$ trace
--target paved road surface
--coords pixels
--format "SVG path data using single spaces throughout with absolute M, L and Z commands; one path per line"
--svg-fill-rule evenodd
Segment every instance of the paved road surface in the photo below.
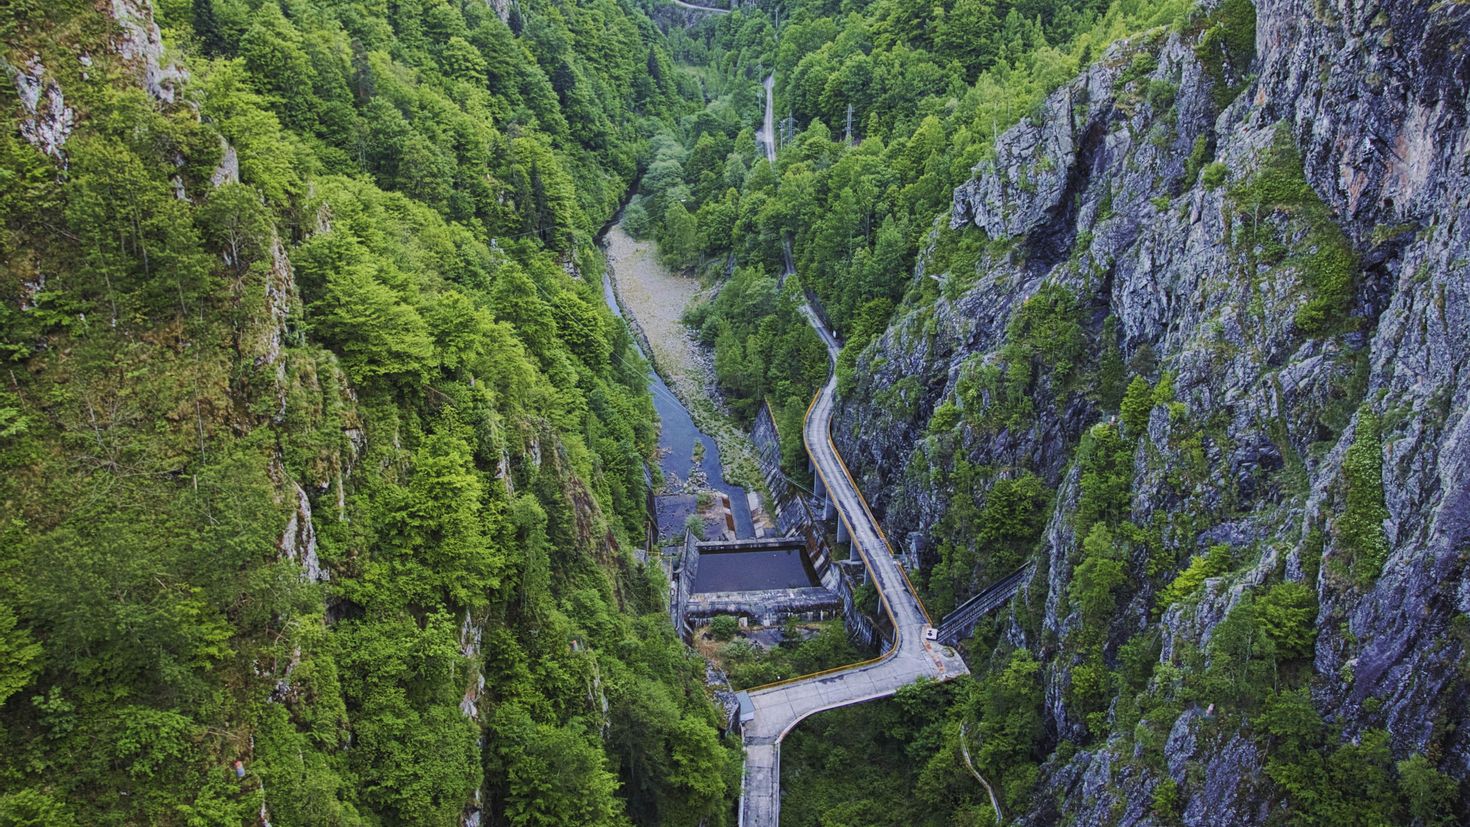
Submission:
M 767 156 L 769 163 L 775 164 L 776 147 L 774 137 L 774 123 L 773 98 L 774 74 L 767 76 L 763 82 L 765 93 L 765 100 L 763 122 L 761 127 L 756 136 L 758 142 Z
M 776 827 L 779 823 L 780 797 L 780 741 L 798 722 L 817 712 L 889 696 L 922 678 L 947 680 L 969 673 L 956 651 L 925 639 L 925 630 L 932 625 L 829 436 L 836 389 L 835 373 L 831 373 L 809 412 L 802 432 L 808 454 L 867 568 L 895 629 L 895 644 L 873 661 L 749 692 L 755 718 L 744 725 L 745 764 L 740 813 L 740 827 Z M 773 109 L 774 75 L 764 79 L 765 109 L 758 140 L 772 164 L 776 154 Z M 827 346 L 830 363 L 834 365 L 842 345 L 808 304 L 801 309 Z M 794 273 L 789 244 L 785 245 L 785 277 Z
M 745 724 L 745 774 L 741 805 L 741 827 L 774 827 L 779 824 L 780 793 L 779 742 L 802 719 L 820 711 L 889 696 L 923 677 L 944 681 L 969 672 L 955 651 L 925 638 L 925 629 L 932 625 L 830 438 L 830 425 L 837 383 L 833 374 L 812 405 L 802 433 L 811 459 L 867 567 L 895 629 L 896 643 L 877 660 L 842 670 L 749 692 L 755 719 Z M 826 344 L 830 358 L 835 361 L 841 345 L 807 305 L 803 311 Z
M 745 765 L 740 814 L 740 827 L 775 827 L 779 824 L 780 786 L 779 747 L 781 739 L 800 721 L 817 712 L 889 696 L 922 678 L 947 680 L 969 673 L 965 663 L 954 650 L 924 638 L 932 624 L 830 438 L 830 429 L 836 389 L 835 371 L 830 374 L 807 416 L 803 436 L 808 453 L 875 585 L 895 631 L 895 645 L 872 661 L 748 692 L 755 716 L 744 725 Z M 776 153 L 773 104 L 774 75 L 764 79 L 765 103 L 763 122 L 757 138 L 769 161 L 774 164 Z M 833 368 L 842 345 L 808 303 L 801 310 L 824 341 Z M 788 242 L 783 240 L 786 276 L 795 273 Z M 726 11 L 673 0 L 676 5 L 689 9 L 719 13 Z
M 764 113 L 762 126 L 755 137 L 765 153 L 769 162 L 775 166 L 777 151 L 774 128 L 773 96 L 774 74 L 766 76 L 763 82 L 765 97 Z M 782 240 L 784 269 L 778 280 L 778 287 L 784 285 L 785 278 L 796 271 L 789 238 L 783 235 Z

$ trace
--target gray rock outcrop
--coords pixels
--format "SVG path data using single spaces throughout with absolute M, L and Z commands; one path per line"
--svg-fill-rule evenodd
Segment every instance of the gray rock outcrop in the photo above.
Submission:
M 1222 544 L 1241 562 L 1231 575 L 1207 581 L 1198 599 L 1149 615 L 1162 577 L 1145 575 L 1143 558 L 1129 560 L 1130 584 L 1110 628 L 1106 657 L 1133 634 L 1157 626 L 1166 663 L 1184 649 L 1200 650 L 1242 595 L 1274 576 L 1308 582 L 1320 598 L 1311 696 L 1335 732 L 1350 740 L 1371 728 L 1387 729 L 1396 757 L 1424 751 L 1454 778 L 1470 776 L 1470 721 L 1466 637 L 1456 630 L 1470 606 L 1470 339 L 1470 133 L 1470 6 L 1452 3 L 1259 0 L 1253 70 L 1211 64 L 1190 32 L 1153 33 L 1113 46 L 1087 71 L 1049 96 L 1038 113 L 1000 136 L 995 153 L 953 196 L 951 228 L 983 232 L 989 241 L 973 271 L 938 273 L 921 257 L 918 279 L 940 274 L 944 287 L 930 305 L 901 307 L 888 331 L 862 354 L 833 433 L 892 537 L 938 525 L 955 497 L 986 495 L 931 484 L 959 459 L 986 469 L 1030 468 L 1058 493 L 1030 592 L 1044 594 L 1044 618 L 1031 634 L 1014 618 L 1007 636 L 1044 657 L 1049 728 L 1056 738 L 1082 738 L 1087 730 L 1063 702 L 1072 664 L 1054 642 L 1077 622 L 1066 598 L 1079 552 L 1071 529 L 1078 493 L 1073 451 L 1088 428 L 1113 417 L 1095 389 L 1040 370 L 1026 390 L 1034 413 L 1021 425 L 964 415 L 952 434 L 934 435 L 928 421 L 939 404 L 997 406 L 994 393 L 961 400 L 960 388 L 977 366 L 1002 366 L 1008 325 L 1027 299 L 1055 286 L 1074 294 L 1093 372 L 1113 330 L 1122 359 L 1153 383 L 1172 376 L 1172 399 L 1156 403 L 1133 458 L 1130 519 L 1139 526 L 1157 524 L 1180 560 Z M 1185 823 L 1262 823 L 1279 804 L 1259 779 L 1266 754 L 1240 731 L 1199 730 L 1191 708 L 1169 733 L 1163 773 L 1123 760 L 1116 738 L 1045 765 L 1038 799 L 1060 799 L 1060 812 L 1043 807 L 1032 820 L 1073 816 L 1080 823 L 1150 823 L 1150 791 L 1166 774 L 1178 783 Z M 1365 583 L 1342 574 L 1349 562 L 1337 537 L 1345 502 L 1343 465 L 1366 411 L 1380 422 L 1387 553 L 1380 574 Z M 1242 212 L 1242 191 L 1268 175 L 1285 145 L 1331 226 L 1314 226 L 1307 209 Z M 1326 331 L 1305 326 L 1303 311 L 1320 293 L 1322 239 L 1344 238 L 1354 262 L 1350 294 Z

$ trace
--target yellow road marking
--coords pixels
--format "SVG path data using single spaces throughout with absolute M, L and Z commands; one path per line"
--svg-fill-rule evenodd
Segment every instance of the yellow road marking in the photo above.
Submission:
M 900 626 L 881 584 L 876 587 L 884 611 L 893 627 L 895 636 L 893 646 L 879 656 L 863 661 L 775 681 L 744 690 L 751 693 L 833 674 L 857 669 L 883 661 L 896 655 L 899 644 Z M 839 466 L 848 480 L 871 524 L 892 558 L 892 547 L 846 465 L 832 438 L 830 427 L 825 428 L 826 439 Z M 811 414 L 822 393 L 820 388 L 811 399 L 803 421 L 803 446 L 815 471 L 831 496 L 831 485 L 805 439 L 806 425 L 810 423 Z M 847 528 L 850 541 L 857 550 L 869 574 L 877 584 L 878 578 L 875 568 L 861 544 L 854 539 L 856 533 L 840 507 L 836 514 Z M 895 559 L 895 563 L 908 588 L 909 592 L 930 627 L 933 622 L 901 563 Z

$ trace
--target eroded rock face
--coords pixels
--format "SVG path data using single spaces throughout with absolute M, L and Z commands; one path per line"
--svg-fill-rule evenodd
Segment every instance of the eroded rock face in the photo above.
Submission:
M 240 178 L 238 153 L 232 144 L 221 138 L 222 150 L 221 160 L 211 175 L 211 185 L 218 188 L 226 184 L 239 183 Z
M 295 507 L 290 516 L 278 544 L 282 556 L 301 565 L 303 579 L 313 582 L 322 582 L 328 579 L 328 572 L 321 566 L 317 551 L 317 539 L 310 501 L 306 492 L 299 484 L 291 483 L 295 496 Z
M 483 673 L 479 666 L 484 629 L 482 623 L 478 622 L 466 611 L 463 616 L 459 633 L 459 652 L 471 663 L 475 664 L 458 708 L 465 717 L 478 720 L 479 716 L 478 700 L 486 685 Z
M 32 59 L 25 67 L 12 67 L 7 65 L 18 93 L 25 115 L 19 122 L 20 135 L 27 141 L 52 157 L 64 161 L 63 147 L 75 125 L 76 119 L 74 111 L 66 104 L 62 90 L 58 83 L 47 74 L 39 59 Z
M 111 0 L 112 15 L 118 24 L 121 35 L 117 43 L 117 51 L 123 59 L 142 63 L 144 86 L 154 98 L 163 103 L 175 102 L 177 87 L 188 75 L 182 68 L 166 60 L 160 30 L 153 17 L 152 4 L 147 0 Z
M 502 22 L 509 23 L 513 0 L 486 0 L 486 4 L 492 9 Z
M 1121 353 L 1151 380 L 1172 373 L 1175 405 L 1156 405 L 1133 459 L 1131 521 L 1142 526 L 1158 518 L 1185 558 L 1216 544 L 1229 547 L 1243 562 L 1230 577 L 1207 581 L 1199 598 L 1150 618 L 1156 586 L 1136 558 L 1104 656 L 1133 634 L 1157 623 L 1166 662 L 1183 649 L 1201 649 L 1243 594 L 1278 573 L 1314 585 L 1320 600 L 1312 693 L 1319 710 L 1346 739 L 1372 728 L 1387 728 L 1397 755 L 1427 751 L 1455 778 L 1470 775 L 1465 644 L 1449 627 L 1470 608 L 1470 266 L 1470 145 L 1466 91 L 1470 86 L 1470 6 L 1394 0 L 1259 0 L 1253 80 L 1221 108 L 1221 76 L 1202 62 L 1189 35 L 1173 33 L 1116 45 L 1085 73 L 1050 96 L 1037 117 L 1002 134 L 993 160 L 955 191 L 951 224 L 982 229 L 993 242 L 974 273 L 918 274 L 953 281 L 931 307 L 901 309 L 889 330 L 863 354 L 833 433 L 893 537 L 937 525 L 954 497 L 986 493 L 940 490 L 930 479 L 961 458 L 977 466 L 1031 469 L 1058 492 L 1044 540 L 1046 558 L 1028 588 L 1046 594 L 1039 640 L 1014 619 L 1006 636 L 1036 651 L 1046 664 L 1046 710 L 1057 737 L 1082 736 L 1064 701 L 1071 665 L 1054 643 L 1076 622 L 1064 599 L 1079 557 L 1071 521 L 1078 497 L 1074 450 L 1087 428 L 1112 417 L 1090 392 L 1055 388 L 1044 371 L 1031 388 L 1035 411 L 1023 427 L 978 427 L 968 418 L 946 439 L 928 434 L 929 417 L 941 402 L 954 401 L 967 366 L 1000 363 L 1007 322 L 1044 284 L 1064 287 L 1076 296 L 1094 368 L 1103 348 L 1104 318 L 1112 317 Z M 1315 243 L 1298 214 L 1242 215 L 1230 192 L 1253 177 L 1283 136 L 1299 155 L 1305 178 L 1358 258 L 1348 323 L 1325 335 L 1308 335 L 1295 321 L 1312 290 L 1306 257 Z M 1239 731 L 1202 735 L 1190 710 L 1168 737 L 1166 774 L 1178 783 L 1186 823 L 1261 823 L 1280 805 L 1257 783 L 1265 754 Z M 1361 423 L 1360 405 L 1380 418 L 1388 555 L 1382 574 L 1365 585 L 1343 576 L 1334 531 L 1344 506 L 1343 461 Z M 1124 746 L 1111 740 L 1046 767 L 1040 799 L 1061 796 L 1061 814 L 1126 824 L 1149 821 L 1148 798 L 1162 776 L 1108 754 Z M 1208 186 L 1197 161 L 1213 159 L 1226 180 Z M 1268 237 L 1290 253 L 1274 257 L 1252 238 Z
M 76 113 L 66 102 L 63 89 L 37 57 L 22 66 L 5 64 L 25 113 L 19 124 L 21 136 L 51 157 L 64 162 L 63 147 L 76 125 Z M 117 54 L 124 60 L 141 66 L 143 85 L 153 97 L 164 104 L 176 101 L 177 88 L 187 77 L 187 72 L 166 58 L 160 30 L 153 17 L 152 6 L 148 0 L 112 0 L 111 13 L 118 26 L 119 36 L 115 43 Z M 77 58 L 84 67 L 92 67 L 92 56 L 83 54 Z M 238 180 L 238 161 L 234 162 L 234 180 Z

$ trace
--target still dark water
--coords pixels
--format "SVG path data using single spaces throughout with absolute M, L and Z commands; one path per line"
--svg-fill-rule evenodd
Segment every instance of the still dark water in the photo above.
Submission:
M 700 555 L 698 570 L 691 591 L 697 593 L 710 592 L 800 588 L 816 585 L 817 579 L 802 551 L 763 551 L 715 553 L 706 552 Z

